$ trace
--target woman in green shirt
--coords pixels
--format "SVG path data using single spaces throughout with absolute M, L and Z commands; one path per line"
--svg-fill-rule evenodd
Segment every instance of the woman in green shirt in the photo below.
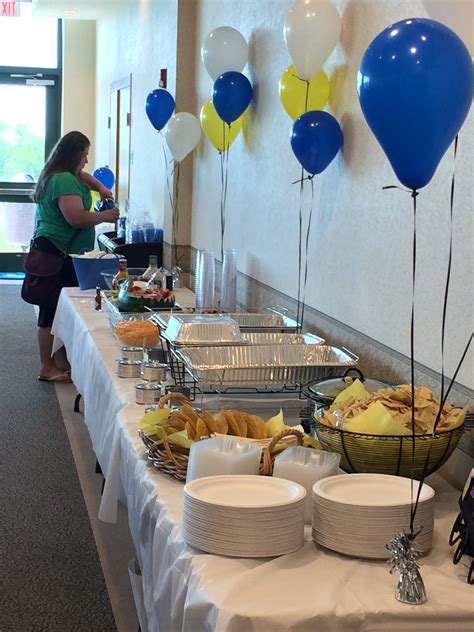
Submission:
M 75 254 L 85 249 L 94 249 L 95 226 L 103 222 L 115 222 L 118 218 L 120 212 L 117 208 L 95 213 L 89 212 L 91 201 L 90 189 L 98 191 L 102 198 L 113 198 L 112 192 L 107 189 L 97 180 L 83 170 L 87 162 L 90 142 L 85 135 L 77 131 L 73 131 L 62 137 L 53 149 L 39 177 L 35 191 L 34 200 L 37 204 L 35 233 L 32 247 L 45 252 Z M 52 358 L 51 354 L 53 339 L 51 328 L 56 310 L 55 306 L 39 306 L 38 329 L 38 337 L 40 356 L 40 364 L 39 379 L 43 381 L 60 382 L 71 382 L 67 372 L 68 364 L 64 349 L 59 350 Z M 78 286 L 71 257 L 67 256 L 61 271 L 62 287 Z

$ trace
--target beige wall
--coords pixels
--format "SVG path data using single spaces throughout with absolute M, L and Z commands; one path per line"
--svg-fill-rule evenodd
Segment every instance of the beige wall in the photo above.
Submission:
M 92 144 L 89 154 L 89 168 L 95 169 L 95 79 L 96 57 L 96 21 L 63 20 L 63 84 L 62 107 L 62 134 L 75 130 L 81 131 L 90 139 Z
M 97 143 L 97 164 L 109 163 L 109 131 L 107 127 L 107 118 L 110 112 L 110 85 L 132 74 L 132 108 L 130 194 L 132 206 L 142 212 L 147 210 L 159 225 L 163 225 L 166 194 L 161 139 L 146 117 L 145 104 L 147 95 L 158 86 L 160 68 L 168 68 L 168 88 L 173 95 L 176 91 L 177 0 L 136 0 L 112 12 L 97 23 L 96 125 Z
M 278 76 L 291 63 L 282 38 L 282 25 L 292 0 L 200 0 L 180 2 L 185 9 L 178 29 L 176 0 L 131 2 L 130 7 L 97 23 L 97 159 L 105 163 L 108 157 L 108 132 L 106 128 L 109 84 L 132 72 L 133 76 L 131 198 L 146 209 L 152 206 L 157 218 L 163 218 L 165 188 L 160 141 L 145 117 L 144 98 L 156 85 L 160 67 L 169 67 L 169 91 L 176 91 L 176 40 L 178 31 L 194 48 L 195 101 L 190 97 L 188 67 L 179 66 L 178 91 L 186 90 L 185 107 L 197 115 L 203 102 L 212 95 L 212 82 L 200 60 L 199 47 L 207 32 L 225 24 L 239 29 L 250 43 L 250 62 L 245 72 L 254 85 L 255 95 L 244 133 L 235 142 L 230 151 L 226 239 L 225 246 L 237 248 L 240 271 L 295 299 L 298 244 L 298 187 L 291 184 L 301 172 L 289 146 L 291 122 L 278 100 Z M 344 149 L 325 172 L 315 179 L 314 214 L 310 242 L 306 304 L 403 354 L 409 355 L 409 325 L 411 301 L 411 199 L 400 191 L 382 191 L 383 186 L 397 182 L 388 162 L 364 121 L 356 95 L 356 73 L 360 59 L 373 37 L 387 25 L 402 18 L 425 15 L 421 1 L 337 0 L 344 21 L 341 42 L 324 67 L 333 82 L 329 111 L 338 118 L 344 130 Z M 419 195 L 417 317 L 416 360 L 435 370 L 440 370 L 440 322 L 448 243 L 449 197 L 453 150 L 448 151 L 430 185 Z M 460 136 L 457 170 L 453 268 L 446 345 L 446 369 L 451 373 L 472 328 L 473 287 L 472 222 L 472 184 L 469 170 L 472 163 L 472 113 Z M 192 209 L 191 246 L 220 251 L 219 201 L 220 197 L 219 159 L 215 150 L 205 140 L 194 157 L 192 191 L 190 177 L 185 181 Z M 472 351 L 459 377 L 460 383 L 474 387 Z

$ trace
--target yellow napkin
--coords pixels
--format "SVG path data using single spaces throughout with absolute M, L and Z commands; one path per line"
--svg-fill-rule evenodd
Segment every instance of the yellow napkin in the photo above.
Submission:
M 140 422 L 140 428 L 145 434 L 157 436 L 161 437 L 166 435 L 166 431 L 164 434 L 157 430 L 159 428 L 163 429 L 167 425 L 167 421 L 171 411 L 169 408 L 164 408 L 146 413 L 142 418 Z
M 366 410 L 344 424 L 344 430 L 364 434 L 387 435 L 410 435 L 411 431 L 393 419 L 388 409 L 384 407 L 382 403 L 376 401 L 369 406 Z
M 349 386 L 339 393 L 331 405 L 330 410 L 337 408 L 337 404 L 339 404 L 347 399 L 352 396 L 358 399 L 362 399 L 370 395 L 369 393 L 360 380 L 356 379 Z
M 451 424 L 447 430 L 451 430 L 457 428 L 462 425 L 464 421 L 469 409 L 469 405 L 466 405 L 461 411 L 455 421 Z M 441 429 L 440 432 L 442 431 Z
M 186 448 L 190 448 L 194 442 L 188 437 L 186 430 L 182 431 L 173 433 L 167 436 L 167 440 L 178 445 Z
M 284 424 L 284 419 L 283 412 L 281 409 L 278 414 L 272 417 L 265 422 L 265 426 L 266 434 L 267 438 L 272 438 L 281 432 L 290 428 L 290 427 Z

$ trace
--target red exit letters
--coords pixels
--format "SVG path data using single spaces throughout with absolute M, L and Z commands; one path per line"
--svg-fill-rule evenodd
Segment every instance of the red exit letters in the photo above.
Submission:
M 19 3 L 13 0 L 9 0 L 5 1 L 4 0 L 0 0 L 0 17 L 11 17 L 19 15 Z

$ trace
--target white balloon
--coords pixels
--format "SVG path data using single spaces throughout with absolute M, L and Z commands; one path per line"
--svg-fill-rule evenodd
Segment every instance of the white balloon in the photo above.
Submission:
M 444 24 L 453 30 L 463 41 L 466 46 L 470 51 L 472 56 L 474 49 L 474 2 L 467 0 L 423 0 L 424 7 L 429 17 Z
M 284 38 L 298 76 L 307 81 L 311 81 L 319 71 L 339 41 L 341 29 L 341 19 L 337 10 L 329 0 L 297 0 L 288 13 L 284 27 Z
M 181 162 L 198 145 L 201 135 L 201 127 L 197 118 L 191 114 L 184 111 L 173 116 L 167 124 L 165 132 L 165 139 L 173 157 L 176 162 Z
M 201 51 L 202 60 L 209 74 L 214 81 L 223 73 L 229 71 L 234 71 L 241 72 L 247 63 L 248 57 L 248 45 L 245 39 L 239 31 L 230 27 L 219 27 L 207 35 L 204 41 Z

